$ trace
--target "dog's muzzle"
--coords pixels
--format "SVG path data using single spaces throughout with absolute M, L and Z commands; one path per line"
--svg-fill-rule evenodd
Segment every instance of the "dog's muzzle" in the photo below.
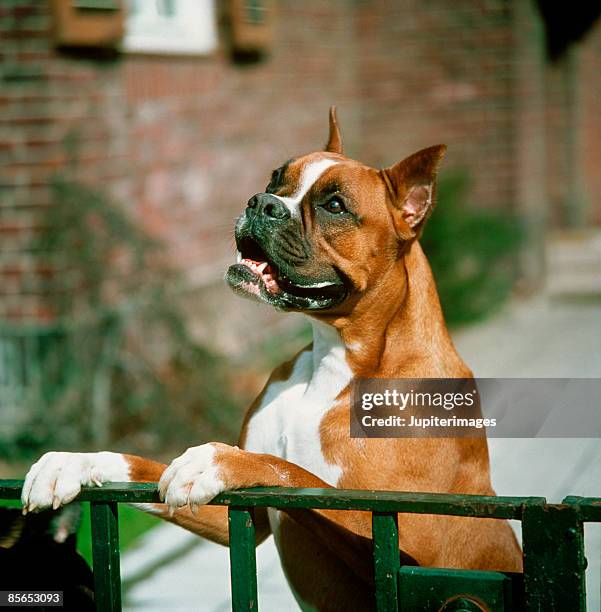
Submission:
M 273 221 L 284 221 L 290 219 L 291 215 L 289 208 L 277 197 L 268 193 L 260 193 L 255 195 L 248 201 L 246 215 L 251 219 L 257 218 L 268 222 Z

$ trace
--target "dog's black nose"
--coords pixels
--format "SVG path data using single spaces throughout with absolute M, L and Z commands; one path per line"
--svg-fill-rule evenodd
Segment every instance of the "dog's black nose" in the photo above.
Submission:
M 281 220 L 290 218 L 290 211 L 280 199 L 268 193 L 260 193 L 253 196 L 248 202 L 248 208 L 252 209 L 255 215 L 262 215 L 274 219 Z

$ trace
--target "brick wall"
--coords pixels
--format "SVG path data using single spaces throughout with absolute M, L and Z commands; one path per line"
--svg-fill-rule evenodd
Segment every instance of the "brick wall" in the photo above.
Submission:
M 7 0 L 0 7 L 0 55 L 2 74 L 0 93 L 0 320 L 41 321 L 53 318 L 46 296 L 57 287 L 58 274 L 43 255 L 32 250 L 42 207 L 49 205 L 48 177 L 67 163 L 70 140 L 77 142 L 79 178 L 92 184 L 107 186 L 141 225 L 167 243 L 172 260 L 197 284 L 217 282 L 233 253 L 231 225 L 249 196 L 263 188 L 272 167 L 291 156 L 316 149 L 326 138 L 328 105 L 338 103 L 347 152 L 377 166 L 393 163 L 415 149 L 442 141 L 450 145 L 446 167 L 468 168 L 473 181 L 472 202 L 481 206 L 520 208 L 530 185 L 524 159 L 536 165 L 541 157 L 519 127 L 528 124 L 529 71 L 520 70 L 519 36 L 528 36 L 528 28 L 516 27 L 516 19 L 536 20 L 535 13 L 517 15 L 511 4 L 500 0 L 395 3 L 383 0 L 357 2 L 309 0 L 302 3 L 280 0 L 273 52 L 268 61 L 252 66 L 233 66 L 224 47 L 206 59 L 126 55 L 116 60 L 97 60 L 59 53 L 52 47 L 47 2 Z M 591 217 L 601 223 L 598 113 L 600 28 L 582 45 L 582 97 L 583 179 Z M 562 180 L 549 178 L 552 203 Z M 560 164 L 551 155 L 552 176 L 561 177 Z M 548 125 L 553 125 L 552 109 L 547 113 Z
M 51 319 L 54 314 L 48 307 L 47 295 L 57 288 L 56 279 L 62 270 L 54 268 L 48 258 L 35 248 L 44 209 L 51 201 L 49 182 L 52 175 L 67 166 L 71 142 L 78 142 L 78 174 L 81 179 L 97 185 L 110 184 L 115 193 L 127 197 L 129 147 L 119 64 L 77 59 L 58 53 L 53 49 L 49 33 L 51 23 L 47 2 L 27 2 L 4 2 L 0 8 L 0 51 L 2 59 L 2 82 L 0 90 L 0 124 L 2 131 L 0 142 L 0 191 L 2 202 L 0 209 L 0 318 L 15 321 L 43 321 Z
M 45 2 L 11 0 L 0 7 L 2 78 L 0 101 L 2 135 L 0 148 L 2 204 L 0 208 L 0 318 L 15 321 L 40 321 L 53 319 L 46 296 L 57 287 L 59 270 L 52 270 L 43 254 L 32 252 L 42 207 L 50 205 L 49 179 L 67 163 L 70 140 L 76 142 L 78 165 L 76 177 L 93 185 L 107 186 L 151 234 L 166 241 L 173 262 L 188 273 L 193 284 L 218 280 L 233 255 L 233 221 L 252 194 L 264 188 L 273 167 L 293 155 L 316 149 L 327 137 L 327 108 L 334 100 L 343 106 L 347 141 L 352 141 L 357 129 L 352 106 L 355 87 L 351 61 L 339 66 L 340 57 L 348 57 L 353 47 L 353 13 L 344 1 L 332 2 L 283 3 L 272 58 L 254 66 L 233 66 L 224 47 L 211 58 L 156 57 L 129 55 L 117 60 L 93 60 L 59 53 L 51 47 L 50 14 Z
M 598 22 L 593 30 L 582 43 L 579 80 L 582 94 L 582 106 L 581 123 L 582 127 L 583 177 L 587 211 L 587 222 L 601 227 L 601 115 L 599 111 L 601 96 L 601 23 Z
M 513 200 L 512 167 L 512 40 L 510 4 L 505 2 L 456 2 L 451 5 L 444 1 L 394 3 L 380 0 L 361 4 L 358 29 L 363 34 L 359 39 L 361 61 L 361 90 L 365 158 L 375 164 L 391 163 L 397 157 L 422 147 L 443 141 L 449 145 L 445 167 L 467 167 L 474 179 L 473 200 L 482 206 L 510 206 Z
M 570 85 L 574 90 L 573 94 L 575 133 L 575 148 L 573 174 L 576 178 L 575 196 L 579 201 L 580 212 L 575 219 L 582 227 L 591 224 L 601 225 L 601 175 L 599 171 L 601 167 L 601 116 L 599 110 L 599 101 L 601 97 L 601 19 L 593 29 L 575 48 L 573 52 L 574 73 Z M 568 182 L 565 173 L 558 173 L 553 176 L 555 184 Z M 560 133 L 553 144 L 556 149 L 560 149 L 565 142 Z M 570 206 L 569 193 L 564 192 L 563 196 L 566 206 Z M 560 221 L 570 221 L 565 216 Z M 565 108 L 563 113 L 570 112 Z
M 332 100 L 338 101 L 351 117 L 355 86 L 353 75 L 347 66 L 337 70 L 339 58 L 353 49 L 352 13 L 344 10 L 344 2 L 284 3 L 272 59 L 256 66 L 233 66 L 224 51 L 210 59 L 176 61 L 168 58 L 129 57 L 124 64 L 122 75 L 129 113 L 128 121 L 129 137 L 133 147 L 134 196 L 142 222 L 173 245 L 176 258 L 198 282 L 222 273 L 224 260 L 231 260 L 233 219 L 239 214 L 249 197 L 265 187 L 272 169 L 290 157 L 319 148 L 327 139 L 327 109 Z M 348 131 L 350 139 L 355 128 L 351 121 Z

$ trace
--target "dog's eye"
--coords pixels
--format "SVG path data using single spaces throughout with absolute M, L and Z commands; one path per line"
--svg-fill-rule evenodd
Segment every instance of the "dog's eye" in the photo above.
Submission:
M 329 212 L 333 214 L 338 214 L 346 212 L 346 209 L 341 199 L 335 196 L 329 199 L 322 207 Z

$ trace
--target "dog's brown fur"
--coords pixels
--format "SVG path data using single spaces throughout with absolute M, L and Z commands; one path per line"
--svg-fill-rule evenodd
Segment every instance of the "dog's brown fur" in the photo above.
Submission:
M 433 206 L 436 170 L 446 147 L 440 145 L 426 149 L 385 170 L 376 170 L 344 157 L 335 115 L 331 113 L 330 138 L 325 151 L 295 159 L 286 170 L 289 186 L 297 183 L 304 166 L 323 157 L 337 161 L 313 186 L 318 191 L 321 181 L 338 181 L 350 193 L 360 212 L 360 227 L 347 231 L 318 226 L 309 200 L 302 202 L 303 226 L 312 239 L 315 256 L 306 266 L 336 266 L 352 286 L 350 297 L 332 309 L 308 313 L 320 321 L 336 329 L 345 348 L 345 358 L 354 378 L 471 378 L 472 374 L 456 352 L 445 325 L 433 277 L 417 238 Z M 486 439 L 448 438 L 359 439 L 350 438 L 350 391 L 347 385 L 320 422 L 320 448 L 326 462 L 341 467 L 339 488 L 481 494 L 493 496 Z M 299 510 L 282 512 L 279 522 L 279 549 L 284 568 L 297 597 L 320 610 L 372 609 L 373 605 L 373 571 L 371 563 L 371 522 L 369 514 L 358 512 Z M 455 517 L 399 514 L 399 547 L 404 562 L 428 566 L 521 571 L 521 551 L 508 522 Z M 238 448 L 214 442 L 214 463 L 227 490 L 253 486 L 330 487 L 324 480 L 283 458 L 246 451 L 248 425 L 260 410 L 265 393 L 275 382 L 289 380 L 298 356 L 276 369 L 245 417 Z M 164 518 L 219 543 L 228 544 L 226 508 L 201 505 L 194 514 L 187 505 L 176 510 L 172 516 L 162 504 L 153 508 Z M 139 457 L 126 456 L 132 481 L 158 481 L 166 466 Z M 257 541 L 265 540 L 271 530 L 266 509 L 256 511 Z M 284 187 L 278 195 L 289 196 L 293 187 Z
M 331 169 L 327 179 L 343 182 L 359 201 L 372 201 L 359 233 L 317 237 L 320 252 L 339 267 L 357 290 L 353 297 L 331 311 L 313 316 L 338 329 L 345 346 L 361 348 L 346 351 L 346 358 L 355 376 L 367 378 L 470 378 L 472 373 L 457 354 L 447 330 L 430 268 L 417 239 L 430 210 L 402 210 L 416 176 L 432 182 L 445 147 L 431 147 L 382 172 L 343 157 L 340 137 L 334 123 L 325 155 L 339 159 L 341 163 Z M 488 453 L 486 439 L 452 438 L 350 439 L 350 393 L 347 387 L 320 424 L 321 446 L 326 461 L 343 466 L 339 488 L 459 493 L 494 495 L 490 480 Z M 371 523 L 369 514 L 356 512 L 288 511 L 280 523 L 282 561 L 291 582 L 304 601 L 323 609 L 357 609 L 373 605 L 369 592 Z M 521 552 L 510 526 L 503 521 L 407 514 L 399 516 L 399 546 L 407 562 L 428 566 L 521 571 Z M 301 468 L 275 457 L 252 454 L 222 445 L 217 458 L 229 487 L 267 486 L 328 487 L 326 483 Z M 170 520 L 223 543 L 227 542 L 225 513 L 219 508 L 202 507 L 195 517 L 183 508 Z M 296 358 L 275 369 L 264 390 L 246 414 L 238 444 L 244 449 L 246 427 L 271 383 L 289 379 Z M 303 166 L 325 154 L 317 153 L 296 160 L 288 170 L 292 185 Z M 270 533 L 265 511 L 258 514 L 259 540 Z M 310 210 L 306 210 L 307 227 L 312 231 Z M 156 479 L 159 471 L 153 471 L 150 479 Z

